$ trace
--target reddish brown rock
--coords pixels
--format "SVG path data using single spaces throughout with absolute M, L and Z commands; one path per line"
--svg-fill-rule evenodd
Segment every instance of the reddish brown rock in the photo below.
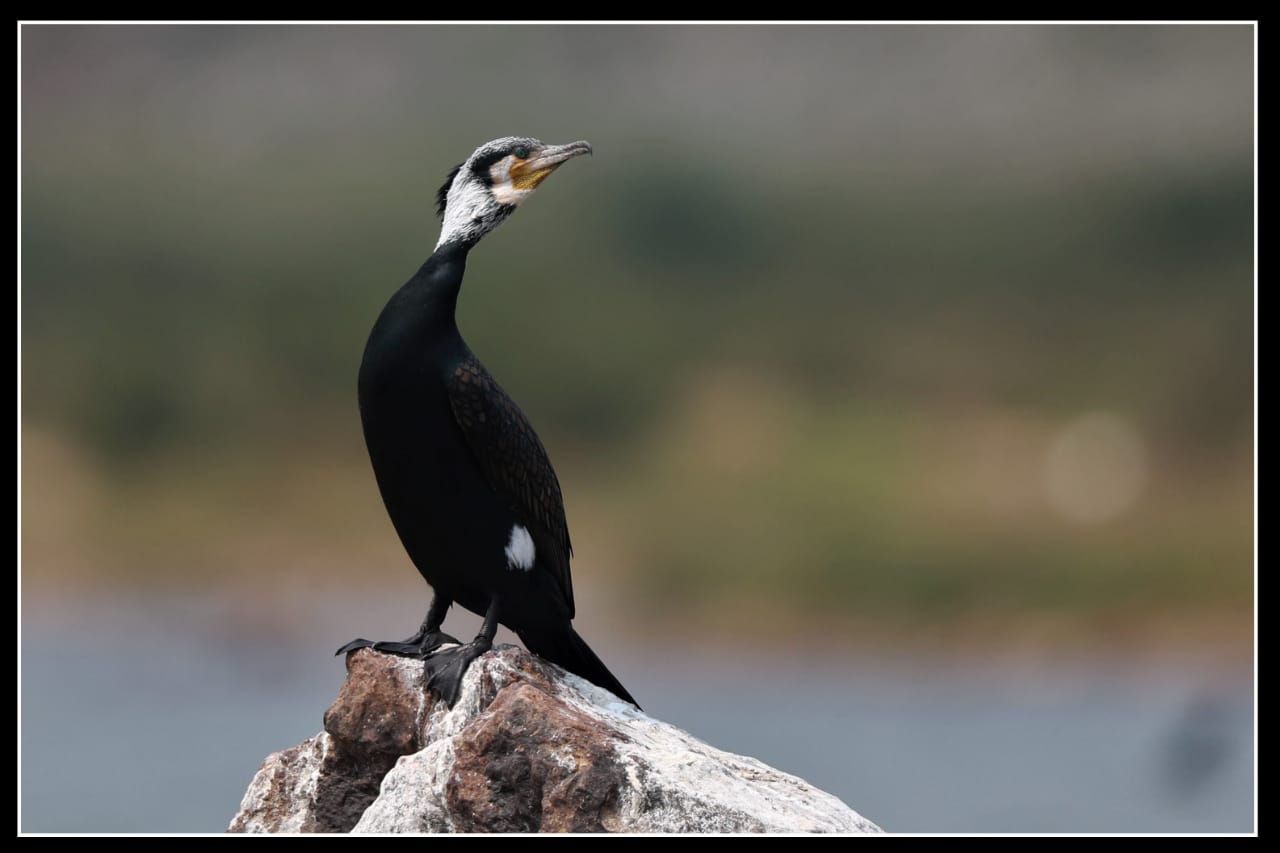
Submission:
M 455 741 L 454 771 L 445 790 L 449 809 L 464 819 L 454 825 L 458 830 L 494 832 L 573 831 L 602 832 L 617 824 L 619 778 L 611 744 L 620 734 L 599 720 L 577 712 L 548 693 L 529 684 L 518 683 L 501 691 L 493 703 Z
M 323 764 L 315 801 L 315 830 L 320 831 L 346 832 L 351 830 L 378 794 L 382 779 L 400 757 L 419 751 L 427 699 L 421 688 L 421 677 L 416 667 L 405 667 L 400 659 L 371 652 L 348 655 L 348 677 L 337 698 L 324 715 L 324 726 L 332 744 Z
M 509 645 L 482 656 L 468 671 L 458 703 L 450 709 L 421 690 L 422 663 L 361 649 L 348 657 L 348 680 L 325 716 L 325 732 L 292 749 L 269 756 L 253 780 L 229 829 L 234 832 L 681 832 L 802 831 L 875 832 L 879 829 L 835 798 L 755 760 L 722 752 L 671 726 L 652 719 L 611 694 Z
M 383 778 L 400 757 L 420 750 L 428 700 L 421 688 L 421 664 L 363 649 L 347 657 L 348 678 L 324 717 L 324 732 L 294 748 L 269 756 L 252 783 L 230 832 L 349 832 L 376 798 Z

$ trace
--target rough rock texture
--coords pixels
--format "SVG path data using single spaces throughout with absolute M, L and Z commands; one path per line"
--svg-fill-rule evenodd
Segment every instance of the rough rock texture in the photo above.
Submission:
M 229 828 L 233 832 L 877 832 L 879 828 L 828 794 L 753 759 L 722 752 L 669 725 L 653 719 L 601 689 L 510 645 L 482 657 L 468 672 L 457 706 L 451 710 L 421 689 L 422 663 L 362 649 L 348 656 L 348 679 L 324 719 L 325 731 L 295 747 L 268 756 L 251 783 Z

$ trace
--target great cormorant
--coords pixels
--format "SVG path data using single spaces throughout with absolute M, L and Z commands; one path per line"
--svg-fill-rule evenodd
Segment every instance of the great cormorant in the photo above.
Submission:
M 508 137 L 485 143 L 453 171 L 437 195 L 442 232 L 432 255 L 384 307 L 368 339 L 357 385 L 364 435 L 381 496 L 406 551 L 435 594 L 419 631 L 402 642 L 351 641 L 338 654 L 365 647 L 426 660 L 426 686 L 454 705 L 466 667 L 491 648 L 498 624 L 509 626 L 531 651 L 634 704 L 631 696 L 570 625 L 575 612 L 570 571 L 571 546 L 560 487 L 547 453 L 528 420 L 466 345 L 455 323 L 455 309 L 468 253 L 523 202 L 561 163 L 592 150 L 585 140 L 556 147 L 528 137 Z M 440 645 L 459 642 L 441 631 L 446 611 L 455 602 L 485 618 L 473 642 L 444 650 Z

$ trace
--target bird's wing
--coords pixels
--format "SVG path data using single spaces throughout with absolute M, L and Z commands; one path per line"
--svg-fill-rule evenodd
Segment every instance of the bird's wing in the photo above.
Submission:
M 539 555 L 560 587 L 572 619 L 574 608 L 569 562 L 572 551 L 560 486 L 545 449 L 525 415 L 474 355 L 469 354 L 448 380 L 447 387 L 453 414 L 492 488 L 509 502 L 510 508 L 539 544 L 551 542 L 553 554 L 539 548 Z

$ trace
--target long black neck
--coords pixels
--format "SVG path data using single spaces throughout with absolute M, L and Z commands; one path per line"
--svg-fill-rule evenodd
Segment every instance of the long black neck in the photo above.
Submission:
M 438 248 L 412 277 L 391 297 L 376 321 L 367 342 L 360 375 L 361 399 L 381 381 L 415 374 L 424 359 L 437 364 L 441 370 L 450 371 L 454 361 L 465 356 L 468 350 L 458 330 L 455 317 L 457 300 L 464 275 L 467 255 L 473 244 L 449 243 Z
M 456 306 L 465 270 L 467 256 L 474 243 L 447 243 L 436 249 L 419 270 L 397 295 L 406 298 L 417 310 L 421 319 L 437 334 L 451 330 L 456 332 Z

